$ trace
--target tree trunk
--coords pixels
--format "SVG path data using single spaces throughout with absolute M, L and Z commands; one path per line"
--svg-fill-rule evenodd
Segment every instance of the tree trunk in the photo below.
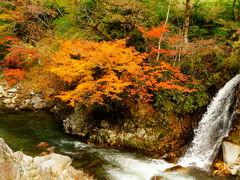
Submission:
M 168 8 L 166 16 L 166 19 L 164 25 L 165 27 L 167 24 L 169 19 L 169 15 L 171 6 L 172 0 L 169 0 Z M 160 50 L 161 49 L 162 35 L 159 39 L 158 44 L 158 50 Z M 160 52 L 158 51 L 156 61 L 157 64 L 159 64 Z
M 185 43 L 188 43 L 189 26 L 190 24 L 190 8 L 191 10 L 190 0 L 186 0 L 185 16 L 185 22 L 183 28 L 183 35 Z

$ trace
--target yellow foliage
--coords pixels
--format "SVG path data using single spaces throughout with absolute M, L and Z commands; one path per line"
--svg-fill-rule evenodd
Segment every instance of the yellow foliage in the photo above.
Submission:
M 65 101 L 69 101 L 69 105 L 75 105 L 76 102 L 80 102 L 87 105 L 89 104 L 98 103 L 102 104 L 106 98 L 111 99 L 120 100 L 124 97 L 129 96 L 142 100 L 147 101 L 151 99 L 153 95 L 148 91 L 157 90 L 160 88 L 171 89 L 178 89 L 184 91 L 192 91 L 174 83 L 186 80 L 186 76 L 180 73 L 179 68 L 173 67 L 169 64 L 162 62 L 160 66 L 152 67 L 148 64 L 144 62 L 148 55 L 137 51 L 132 47 L 126 47 L 126 40 L 118 40 L 114 42 L 97 42 L 78 40 L 58 41 L 61 46 L 60 50 L 53 57 L 50 67 L 50 71 L 60 77 L 62 81 L 67 82 L 70 90 L 62 92 L 57 97 Z M 171 73 L 174 80 L 165 80 L 163 73 L 167 71 Z
M 0 13 L 0 20 L 3 21 L 13 21 L 15 19 L 13 15 L 11 14 L 6 14 L 2 13 L 1 15 Z
M 74 106 L 75 101 L 90 104 L 97 102 L 99 103 L 103 103 L 105 97 L 107 97 L 120 100 L 121 99 L 118 95 L 124 91 L 128 86 L 132 84 L 132 80 L 128 79 L 128 75 L 136 73 L 142 70 L 140 65 L 145 57 L 146 59 L 146 54 L 142 54 L 138 52 L 132 47 L 126 48 L 126 44 L 125 40 L 119 40 L 115 42 L 95 42 L 79 40 L 69 40 L 71 41 L 62 42 L 60 51 L 53 57 L 51 72 L 57 75 L 70 84 L 75 84 L 75 88 L 74 90 L 61 93 L 58 97 L 65 101 L 71 100 L 69 101 Z

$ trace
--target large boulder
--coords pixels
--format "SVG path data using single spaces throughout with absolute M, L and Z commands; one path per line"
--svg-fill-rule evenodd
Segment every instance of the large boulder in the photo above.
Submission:
M 4 140 L 0 138 L 0 180 L 5 180 L 7 179 L 16 180 L 71 180 L 81 179 L 82 180 L 92 180 L 93 178 L 85 174 L 81 171 L 75 169 L 71 166 L 71 162 L 72 162 L 70 157 L 58 154 L 52 153 L 48 155 L 40 157 L 34 157 L 28 156 L 19 151 L 14 153 L 8 146 L 8 145 L 4 143 Z
M 240 146 L 226 141 L 224 141 L 222 145 L 223 151 L 223 158 L 225 166 L 226 169 L 233 175 L 240 175 Z
M 226 141 L 224 141 L 222 145 L 223 151 L 223 158 L 224 162 L 228 164 L 232 164 L 236 163 L 239 159 L 240 155 L 240 146 Z

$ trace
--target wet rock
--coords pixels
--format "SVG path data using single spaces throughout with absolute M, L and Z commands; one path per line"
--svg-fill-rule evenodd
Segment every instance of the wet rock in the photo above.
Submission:
M 50 145 L 48 142 L 43 142 L 39 143 L 36 147 L 36 148 L 41 149 L 45 149 L 51 146 Z
M 188 169 L 183 167 L 179 165 L 175 166 L 170 168 L 168 168 L 163 172 L 167 172 L 180 171 L 187 171 Z
M 161 180 L 164 179 L 160 176 L 154 176 L 149 180 Z
M 43 151 L 45 152 L 41 152 L 39 156 L 45 156 L 49 154 L 49 152 Z

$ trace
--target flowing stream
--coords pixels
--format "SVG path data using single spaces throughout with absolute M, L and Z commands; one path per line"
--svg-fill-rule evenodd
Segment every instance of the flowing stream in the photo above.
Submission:
M 35 156 L 42 152 L 42 150 L 37 149 L 36 145 L 44 141 L 48 142 L 56 148 L 57 153 L 68 155 L 73 159 L 73 165 L 76 167 L 94 175 L 99 180 L 149 180 L 154 176 L 160 176 L 165 180 L 216 180 L 205 172 L 195 169 L 191 169 L 180 172 L 175 171 L 175 172 L 166 173 L 163 171 L 167 168 L 175 166 L 174 164 L 170 164 L 163 160 L 150 159 L 142 154 L 126 152 L 110 149 L 97 148 L 94 146 L 82 143 L 79 137 L 71 136 L 63 133 L 61 124 L 55 121 L 53 116 L 51 114 L 44 112 L 18 112 L 12 113 L 0 112 L 0 135 L 11 148 L 15 151 L 22 150 L 25 154 Z
M 194 133 L 195 135 L 190 148 L 187 151 L 184 156 L 180 159 L 179 164 L 183 166 L 196 166 L 200 168 L 207 169 L 210 167 L 216 155 L 224 137 L 227 137 L 231 128 L 232 122 L 235 116 L 234 110 L 235 100 L 235 92 L 236 88 L 240 81 L 240 75 L 235 76 L 235 77 L 225 84 L 225 86 L 221 89 L 219 91 L 212 101 L 208 107 L 207 112 L 203 115 L 202 119 L 199 123 L 198 128 L 195 129 Z
M 217 178 L 211 177 L 207 172 L 194 168 L 189 168 L 183 171 L 163 172 L 168 168 L 176 166 L 176 164 L 170 164 L 163 160 L 151 159 L 139 153 L 133 153 L 110 149 L 104 149 L 83 143 L 78 137 L 67 135 L 63 132 L 61 124 L 56 122 L 51 114 L 39 111 L 40 112 L 13 112 L 15 113 L 0 112 L 0 135 L 11 148 L 15 151 L 21 150 L 26 154 L 34 156 L 38 155 L 42 151 L 36 148 L 36 145 L 44 141 L 49 142 L 51 146 L 55 147 L 57 152 L 63 154 L 70 156 L 73 160 L 73 165 L 77 168 L 81 169 L 93 175 L 100 180 L 150 180 L 154 176 L 160 177 L 164 180 L 216 180 Z M 234 116 L 233 110 L 235 89 L 240 80 L 240 76 L 238 75 L 228 82 L 218 93 L 209 106 L 207 111 L 200 122 L 198 127 L 195 131 L 195 136 L 191 146 L 180 160 L 178 164 L 185 166 L 195 166 L 206 170 L 211 163 L 217 152 L 222 140 L 228 133 L 230 129 L 232 120 Z

